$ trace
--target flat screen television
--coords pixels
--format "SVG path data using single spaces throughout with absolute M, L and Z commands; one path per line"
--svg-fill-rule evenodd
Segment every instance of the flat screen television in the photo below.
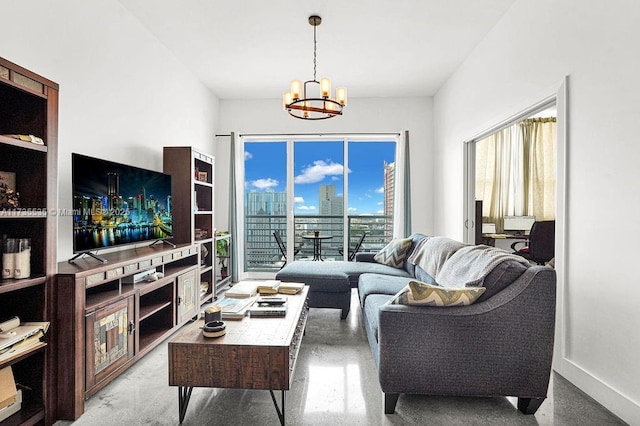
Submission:
M 171 176 L 163 173 L 74 153 L 72 157 L 73 232 L 73 253 L 87 253 L 106 248 L 149 241 L 162 241 L 172 237 Z

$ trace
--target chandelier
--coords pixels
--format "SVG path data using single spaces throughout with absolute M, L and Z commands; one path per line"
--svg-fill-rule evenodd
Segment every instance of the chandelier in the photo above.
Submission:
M 293 80 L 291 83 L 290 91 L 283 94 L 283 108 L 292 116 L 296 118 L 312 120 L 320 120 L 342 115 L 342 111 L 347 102 L 347 93 L 346 88 L 342 87 L 337 88 L 335 98 L 331 98 L 331 81 L 327 78 L 322 78 L 319 82 L 316 78 L 317 45 L 316 38 L 316 27 L 322 22 L 321 17 L 312 14 L 308 20 L 313 27 L 314 38 L 313 65 L 313 80 L 305 81 L 303 85 L 300 80 Z M 308 90 L 310 84 L 314 93 L 310 94 Z

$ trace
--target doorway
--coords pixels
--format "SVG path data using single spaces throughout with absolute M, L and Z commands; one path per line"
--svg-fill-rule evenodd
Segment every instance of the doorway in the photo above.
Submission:
M 564 137 L 558 143 L 557 132 L 558 102 L 555 94 L 465 142 L 465 203 L 464 239 L 466 243 L 495 245 L 508 251 L 513 242 L 504 236 L 527 236 L 533 221 L 556 220 L 557 216 L 558 178 L 558 166 L 563 169 L 564 155 L 557 154 L 564 151 Z M 513 223 L 521 225 L 513 229 Z

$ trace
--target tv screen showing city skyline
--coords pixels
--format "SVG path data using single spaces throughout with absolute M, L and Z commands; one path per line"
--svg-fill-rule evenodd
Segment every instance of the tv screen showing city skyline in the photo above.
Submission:
M 72 157 L 73 215 L 74 252 L 88 251 L 125 244 L 170 238 L 172 233 L 171 190 L 171 176 L 163 173 L 74 153 Z

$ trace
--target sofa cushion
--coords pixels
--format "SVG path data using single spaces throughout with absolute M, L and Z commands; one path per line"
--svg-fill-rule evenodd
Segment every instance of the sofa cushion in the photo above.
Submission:
M 361 306 L 364 306 L 367 296 L 374 294 L 383 294 L 393 296 L 408 285 L 408 283 L 414 278 L 410 277 L 405 277 L 393 276 L 371 273 L 366 273 L 361 275 L 360 276 L 358 287 L 358 294 Z
M 386 275 L 386 276 L 405 277 L 411 278 L 412 276 L 407 273 L 404 269 L 395 268 L 387 265 L 380 264 L 376 262 L 371 263 L 365 262 L 344 262 L 343 270 L 349 277 L 352 287 L 358 287 L 359 279 L 361 275 L 366 273 Z
M 465 306 L 473 304 L 485 291 L 485 287 L 446 288 L 435 285 L 412 280 L 408 285 L 394 296 L 388 303 L 393 304 L 417 305 L 426 306 Z
M 303 282 L 310 286 L 310 292 L 350 292 L 351 286 L 348 275 L 342 269 L 339 264 L 345 264 L 351 262 L 324 262 L 302 261 L 295 261 L 288 264 L 276 274 L 276 279 L 285 282 Z
M 412 238 L 394 238 L 382 249 L 380 251 L 374 258 L 376 262 L 397 268 L 403 268 L 406 256 L 413 241 Z
M 361 274 L 366 273 L 376 273 L 394 276 L 411 277 L 405 270 L 392 267 L 374 262 L 358 262 L 336 261 L 319 262 L 305 261 L 293 261 L 284 266 L 276 275 L 275 280 L 304 282 L 310 284 L 309 280 L 317 281 L 326 278 L 336 278 L 347 275 L 350 287 L 355 288 L 358 286 L 358 280 Z
M 415 264 L 414 268 L 414 272 L 413 277 L 414 275 L 415 279 L 419 281 L 437 285 L 437 283 L 433 277 L 429 274 L 421 267 Z
M 375 294 L 371 294 L 367 299 L 363 308 L 366 321 L 367 332 L 374 336 L 376 342 L 378 342 L 379 316 L 380 307 L 388 302 L 393 296 L 391 295 Z
M 404 269 L 412 276 L 416 276 L 415 268 L 414 264 L 408 261 L 409 258 L 415 249 L 420 246 L 423 241 L 429 238 L 429 237 L 423 234 L 419 233 L 414 233 L 409 236 L 412 240 L 412 243 L 407 254 L 407 258 L 405 260 Z

